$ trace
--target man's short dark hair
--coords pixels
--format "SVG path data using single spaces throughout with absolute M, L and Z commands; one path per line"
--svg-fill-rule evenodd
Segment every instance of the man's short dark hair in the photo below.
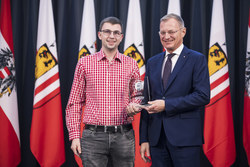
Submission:
M 104 18 L 101 22 L 99 26 L 99 31 L 101 31 L 104 24 L 105 23 L 109 23 L 113 25 L 115 24 L 119 24 L 121 26 L 121 30 L 122 32 L 123 28 L 122 22 L 117 18 L 112 16 L 110 17 Z

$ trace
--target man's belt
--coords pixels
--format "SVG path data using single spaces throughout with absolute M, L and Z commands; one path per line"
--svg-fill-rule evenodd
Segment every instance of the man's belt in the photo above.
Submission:
M 90 131 L 102 132 L 117 133 L 125 132 L 131 130 L 133 128 L 132 125 L 133 124 L 129 124 L 114 126 L 109 126 L 93 125 L 85 124 L 85 129 L 92 130 Z

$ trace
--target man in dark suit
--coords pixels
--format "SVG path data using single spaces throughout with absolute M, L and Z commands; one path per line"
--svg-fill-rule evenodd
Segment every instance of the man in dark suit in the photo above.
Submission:
M 200 166 L 200 152 L 203 141 L 203 124 L 202 117 L 204 110 L 204 106 L 210 102 L 210 88 L 208 68 L 206 57 L 202 54 L 192 50 L 183 45 L 183 39 L 186 33 L 183 20 L 180 16 L 173 14 L 168 14 L 161 18 L 160 23 L 160 29 L 159 33 L 161 42 L 167 52 L 158 54 L 149 59 L 147 63 L 145 82 L 145 99 L 151 105 L 145 106 L 141 113 L 140 132 L 141 156 L 144 161 L 148 161 L 145 154 L 152 157 L 152 167 L 164 167 L 168 166 L 181 167 L 195 167 Z

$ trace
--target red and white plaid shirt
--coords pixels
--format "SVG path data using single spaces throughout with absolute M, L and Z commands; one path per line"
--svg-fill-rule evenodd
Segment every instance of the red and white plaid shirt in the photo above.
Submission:
M 136 61 L 133 59 L 118 52 L 111 62 L 107 59 L 102 50 L 94 54 L 84 57 L 80 59 L 76 67 L 73 83 L 68 103 L 66 109 L 66 122 L 69 133 L 69 139 L 80 138 L 80 124 L 82 111 L 82 107 L 86 104 L 83 117 L 83 123 L 95 125 L 119 125 L 131 123 L 133 118 L 128 116 L 126 112 L 126 107 L 131 102 L 138 103 L 142 102 L 139 97 L 140 92 L 135 89 L 135 85 L 140 79 L 139 69 Z

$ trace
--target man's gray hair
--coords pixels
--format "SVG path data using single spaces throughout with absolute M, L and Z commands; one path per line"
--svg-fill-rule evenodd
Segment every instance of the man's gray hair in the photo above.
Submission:
M 182 20 L 181 16 L 178 15 L 173 13 L 169 13 L 171 14 L 168 14 L 164 16 L 160 19 L 160 22 L 165 22 L 172 18 L 174 19 L 179 23 L 180 27 L 185 27 L 183 19 Z

